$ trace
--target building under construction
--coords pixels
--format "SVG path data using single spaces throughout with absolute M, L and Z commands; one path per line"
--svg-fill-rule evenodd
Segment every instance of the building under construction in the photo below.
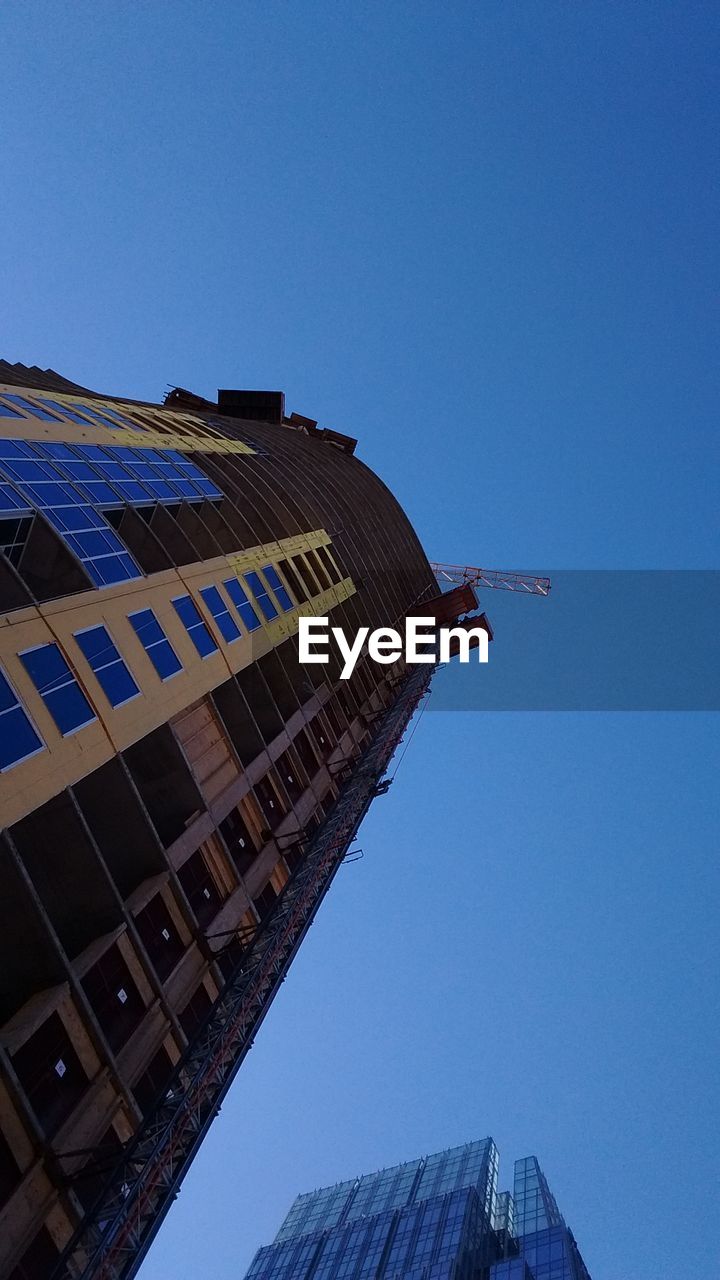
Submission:
M 339 664 L 300 666 L 296 636 L 298 614 L 326 615 L 345 631 L 393 625 L 418 607 L 450 622 L 476 605 L 472 589 L 457 571 L 445 596 L 411 526 L 385 485 L 354 455 L 355 441 L 296 413 L 286 416 L 283 394 L 221 390 L 215 403 L 175 387 L 161 406 L 96 394 L 48 371 L 0 362 L 0 787 L 3 833 L 0 846 L 0 1276 L 20 1280 L 100 1276 L 117 1280 L 135 1273 L 373 797 L 383 790 L 385 768 L 428 686 L 432 668 L 359 662 L 350 681 L 339 681 Z

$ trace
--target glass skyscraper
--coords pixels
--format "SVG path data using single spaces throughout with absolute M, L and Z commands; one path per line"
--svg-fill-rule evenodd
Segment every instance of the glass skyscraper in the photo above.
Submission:
M 490 1137 L 298 1196 L 272 1244 L 258 1250 L 245 1280 L 591 1280 L 573 1236 L 564 1221 L 535 1156 L 522 1159 L 515 1163 L 514 1190 L 497 1193 L 499 1154 Z

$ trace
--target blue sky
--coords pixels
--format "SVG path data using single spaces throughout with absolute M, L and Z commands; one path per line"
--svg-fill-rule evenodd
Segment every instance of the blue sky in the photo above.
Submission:
M 433 559 L 532 569 L 707 569 L 717 567 L 718 9 L 713 3 L 523 3 L 202 3 L 10 2 L 3 6 L 1 355 L 54 368 L 95 389 L 156 399 L 175 381 L 212 396 L 218 386 L 284 387 L 290 407 L 359 437 L 359 453 L 400 496 Z M 710 715 L 437 713 L 425 715 L 389 796 L 377 804 L 361 835 L 367 857 L 342 872 L 142 1273 L 144 1280 L 240 1277 L 256 1245 L 271 1237 L 295 1191 L 490 1132 L 500 1146 L 506 1178 L 515 1155 L 538 1154 L 597 1280 L 677 1280 L 712 1268 L 715 1089 L 710 1073 L 717 879 L 717 717 Z M 531 642 L 533 621 L 552 601 L 522 601 L 503 617 Z

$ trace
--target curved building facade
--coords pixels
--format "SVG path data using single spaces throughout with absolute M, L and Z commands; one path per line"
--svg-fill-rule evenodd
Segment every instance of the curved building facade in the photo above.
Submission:
M 285 411 L 280 394 L 222 392 L 216 405 L 176 388 L 162 406 L 99 396 L 52 373 L 0 364 L 0 884 L 0 1275 L 25 1280 L 68 1274 L 132 1275 L 172 1192 L 171 1179 L 154 1202 L 141 1178 L 164 1133 L 182 1121 L 168 1111 L 193 1084 L 196 1129 L 171 1151 L 178 1182 L 308 925 L 422 689 L 410 691 L 402 659 L 388 668 L 361 659 L 351 679 L 340 682 L 338 664 L 302 666 L 298 657 L 298 615 L 325 615 L 348 631 L 394 624 L 438 591 L 426 556 L 402 509 L 381 481 L 354 454 L 354 441 Z M 117 1205 L 136 1180 L 145 1226 L 132 1241 Z M 133 1171 L 123 1171 L 124 1153 L 135 1151 Z M 90 1222 L 95 1245 L 81 1235 Z

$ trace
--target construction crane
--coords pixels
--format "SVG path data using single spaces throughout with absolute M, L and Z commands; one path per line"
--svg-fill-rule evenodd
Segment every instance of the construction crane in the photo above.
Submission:
M 433 562 L 431 567 L 441 587 L 449 584 L 454 586 L 468 584 L 478 587 L 484 587 L 534 595 L 547 596 L 551 588 L 550 578 L 516 571 L 486 570 L 480 568 Z

